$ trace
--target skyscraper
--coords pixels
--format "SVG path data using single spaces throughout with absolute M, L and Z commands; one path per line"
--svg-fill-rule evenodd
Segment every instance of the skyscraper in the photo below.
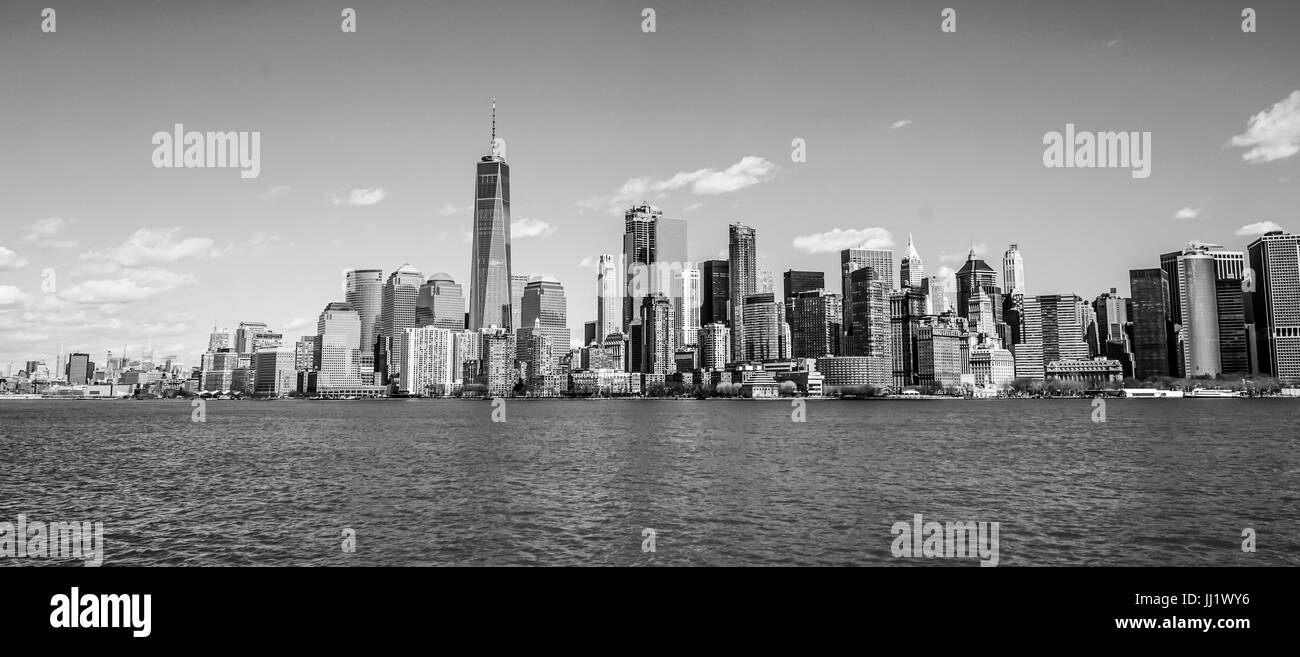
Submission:
M 959 316 L 967 318 L 969 300 L 975 291 L 981 290 L 995 299 L 995 310 L 998 314 L 997 320 L 1001 320 L 1001 289 L 997 287 L 996 272 L 982 260 L 977 258 L 972 247 L 966 261 L 956 274 L 956 310 Z
M 1109 292 L 1098 296 L 1093 302 L 1093 308 L 1097 319 L 1099 333 L 1098 338 L 1102 348 L 1099 355 L 1121 362 L 1124 377 L 1133 377 L 1135 370 L 1132 333 L 1131 313 L 1132 301 L 1118 295 L 1116 288 L 1111 288 Z
M 512 327 L 510 177 L 510 171 L 505 159 L 504 146 L 496 139 L 494 100 L 492 141 L 489 154 L 482 157 L 477 165 L 474 224 L 471 256 L 470 329 L 476 330 L 489 326 Z
M 1133 343 L 1135 367 L 1134 376 L 1140 379 L 1171 375 L 1171 347 L 1170 340 L 1173 327 L 1170 306 L 1170 287 L 1168 273 L 1160 268 L 1130 270 L 1130 282 L 1132 303 Z
M 889 299 L 890 309 L 892 382 L 896 388 L 918 384 L 916 358 L 916 339 L 922 319 L 926 314 L 927 296 L 919 282 L 915 285 L 909 285 L 891 293 Z
M 89 359 L 89 354 L 83 353 L 74 353 L 69 356 L 67 378 L 69 385 L 86 385 L 93 377 L 93 365 Z
M 727 323 L 730 319 L 728 312 L 728 305 L 730 285 L 729 280 L 729 262 L 725 260 L 707 260 L 700 263 L 701 275 L 701 326 L 717 322 Z
M 841 355 L 840 341 L 842 334 L 841 324 L 843 316 L 842 297 L 837 294 L 827 293 L 823 288 L 809 291 L 802 291 L 785 301 L 789 308 L 792 347 L 790 355 L 794 358 L 818 358 Z
M 924 274 L 924 266 L 921 257 L 914 246 L 912 235 L 909 232 L 907 251 L 901 262 L 900 271 L 901 287 L 921 287 Z
M 570 347 L 570 330 L 567 323 L 567 304 L 563 287 L 559 281 L 551 277 L 537 277 L 527 283 L 525 287 L 521 307 L 521 329 L 541 328 L 542 332 L 551 338 L 551 345 L 557 358 L 560 354 L 567 353 Z
M 210 353 L 215 353 L 220 349 L 232 347 L 231 340 L 231 336 L 229 330 L 224 328 L 217 328 L 215 325 L 210 335 L 209 343 L 207 351 Z
M 743 307 L 744 361 L 771 361 L 781 358 L 781 326 L 784 322 L 783 311 L 772 292 L 747 295 Z
M 381 383 L 387 384 L 390 378 L 400 371 L 400 364 L 394 355 L 394 341 L 403 330 L 416 327 L 416 309 L 420 288 L 424 279 L 421 271 L 405 263 L 402 267 L 390 274 L 382 290 L 380 318 L 377 330 L 379 345 L 374 366 L 382 375 Z
M 449 274 L 440 272 L 433 275 L 420 287 L 416 305 L 416 327 L 432 326 L 449 330 L 456 331 L 464 329 L 464 313 L 465 303 L 461 286 L 455 283 Z
M 657 293 L 643 298 L 639 326 L 641 330 L 642 346 L 640 353 L 642 360 L 640 372 L 650 374 L 664 374 L 676 372 L 675 354 L 676 350 L 674 306 L 671 300 L 665 295 Z
M 875 267 L 866 265 L 850 273 L 848 289 L 852 299 L 851 319 L 852 325 L 849 338 L 848 355 L 868 357 L 870 385 L 883 388 L 893 384 L 892 330 L 890 323 L 890 290 L 888 284 L 879 278 Z
M 250 354 L 254 352 L 253 343 L 253 339 L 255 334 L 269 331 L 266 323 L 260 322 L 241 322 L 236 332 L 235 339 L 235 352 L 242 354 Z
M 1255 349 L 1259 371 L 1278 378 L 1286 385 L 1293 387 L 1300 383 L 1300 235 L 1271 230 L 1247 246 L 1250 263 L 1250 274 L 1243 286 L 1249 293 L 1254 323 Z
M 377 334 L 376 328 L 378 324 L 382 306 L 383 272 L 378 269 L 360 269 L 347 272 L 345 300 L 358 312 L 361 322 L 361 350 L 365 352 L 374 349 Z
M 1160 265 L 1168 277 L 1170 286 L 1171 317 L 1174 324 L 1183 324 L 1181 295 L 1183 288 L 1179 275 L 1177 262 L 1179 257 L 1188 252 L 1205 254 L 1214 258 L 1217 279 L 1241 279 L 1245 268 L 1245 253 L 1238 251 L 1229 251 L 1220 245 L 1191 240 L 1185 248 L 1177 251 L 1161 254 Z
M 1251 373 L 1250 353 L 1246 331 L 1244 293 L 1242 289 L 1242 281 L 1237 279 L 1217 279 L 1216 284 L 1217 316 L 1218 323 L 1220 364 L 1222 373 L 1247 374 Z
M 1003 288 L 1008 296 L 1025 294 L 1024 269 L 1023 258 L 1017 244 L 1012 243 L 1004 254 L 1003 263 Z
M 1215 260 L 1209 253 L 1189 251 L 1177 257 L 1177 274 L 1179 283 L 1180 313 L 1181 321 L 1178 334 L 1181 347 L 1182 361 L 1181 373 L 1185 376 L 1215 376 L 1221 372 L 1216 283 L 1218 277 Z
M 511 311 L 511 323 L 509 327 L 512 330 L 521 327 L 522 320 L 521 313 L 521 307 L 524 291 L 527 284 L 532 277 L 528 275 L 520 274 L 515 274 L 510 277 Z
M 599 258 L 597 274 L 597 302 L 596 341 L 601 344 L 607 335 L 622 331 L 622 287 L 624 282 L 620 277 L 618 262 L 615 256 L 603 253 Z
M 623 325 L 625 329 L 639 314 L 642 300 L 652 292 L 653 273 L 649 266 L 656 261 L 656 252 L 657 222 L 662 216 L 661 210 L 653 205 L 643 204 L 631 207 L 624 214 L 623 258 L 625 279 L 624 284 L 625 295 L 623 300 L 624 308 Z
M 719 371 L 724 369 L 727 363 L 731 362 L 730 351 L 731 346 L 730 329 L 720 321 L 704 324 L 700 331 L 699 353 L 700 357 L 700 367 L 706 371 Z
M 733 358 L 738 361 L 745 359 L 744 305 L 747 297 L 754 292 L 756 284 L 756 230 L 739 222 L 735 222 L 729 225 L 728 272 L 729 291 L 728 296 Z
M 344 387 L 355 387 L 362 384 L 357 374 L 357 357 L 360 345 L 360 317 L 350 304 L 335 302 L 327 305 L 318 318 L 316 349 L 313 366 L 318 373 L 317 388 Z
M 825 273 L 818 271 L 805 271 L 787 270 L 783 275 L 783 290 L 782 299 L 785 307 L 786 321 L 792 324 L 792 315 L 793 305 L 790 301 L 801 293 L 825 289 Z
M 701 272 L 689 262 L 684 262 L 681 269 L 672 271 L 673 281 L 671 298 L 673 302 L 678 334 L 675 341 L 679 347 L 692 346 L 697 344 L 700 325 L 700 306 Z
M 874 279 L 883 283 L 887 291 L 893 289 L 893 257 L 892 250 L 874 249 L 851 249 L 841 250 L 841 268 L 844 317 L 841 325 L 846 333 L 842 343 L 846 351 L 846 355 L 857 355 L 852 350 L 856 348 L 852 334 L 855 329 L 852 315 L 854 308 L 853 287 L 850 280 L 851 274 L 860 269 L 869 267 L 875 272 Z
M 453 380 L 453 331 L 431 325 L 406 329 L 397 336 L 395 350 L 401 373 L 399 392 L 416 396 L 442 396 L 450 393 Z

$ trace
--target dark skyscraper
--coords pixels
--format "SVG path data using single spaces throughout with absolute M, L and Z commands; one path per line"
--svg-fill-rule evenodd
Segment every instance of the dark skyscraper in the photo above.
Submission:
M 1217 279 L 1241 279 L 1245 264 L 1245 256 L 1243 252 L 1225 250 L 1223 246 L 1203 242 L 1193 241 L 1184 249 L 1160 255 L 1160 268 L 1165 271 L 1170 287 L 1170 316 L 1173 324 L 1183 324 L 1182 313 L 1181 291 L 1185 286 L 1179 277 L 1178 258 L 1190 252 L 1197 252 L 1210 255 L 1214 259 Z
M 794 297 L 786 302 L 791 317 L 790 326 L 792 344 L 791 357 L 796 358 L 818 358 L 841 355 L 840 342 L 842 331 L 841 324 L 843 313 L 840 295 L 828 293 L 820 289 L 800 292 Z
M 810 292 L 825 288 L 825 273 L 820 271 L 801 271 L 789 270 L 783 273 L 783 285 L 784 299 L 790 299 L 803 292 Z
M 997 285 L 997 273 L 982 260 L 975 257 L 973 247 L 968 255 L 968 259 L 956 274 L 957 313 L 959 317 L 967 318 L 968 312 L 968 303 L 970 298 L 976 290 L 982 290 L 990 296 L 998 313 L 996 320 L 1001 321 L 1001 312 L 1002 307 L 1001 290 Z
M 1258 371 L 1278 378 L 1288 386 L 1300 385 L 1300 235 L 1271 231 L 1248 245 L 1250 277 L 1243 286 L 1249 292 Z
M 471 259 L 470 330 L 476 330 L 493 325 L 504 328 L 512 328 L 511 278 L 510 171 L 505 159 L 504 144 L 497 140 L 495 130 L 495 100 L 493 106 L 493 128 L 490 154 L 483 156 L 477 166 L 474 225 Z
M 643 204 L 631 207 L 625 213 L 624 249 L 623 253 L 626 281 L 623 309 L 625 327 L 640 314 L 642 300 L 652 294 L 662 294 L 674 302 L 672 279 L 673 273 L 687 266 L 687 221 L 664 218 L 660 209 L 654 205 Z
M 717 322 L 729 324 L 729 318 L 727 312 L 729 292 L 728 260 L 708 260 L 701 263 L 701 326 Z
M 1221 372 L 1227 374 L 1247 374 L 1251 371 L 1245 319 L 1244 296 L 1242 289 L 1242 281 L 1238 279 L 1218 279 L 1216 283 L 1217 316 Z
M 856 327 L 853 316 L 855 301 L 853 297 L 854 289 L 850 279 L 852 273 L 860 269 L 869 268 L 873 270 L 872 279 L 883 283 L 886 295 L 894 288 L 893 259 L 893 250 L 881 249 L 861 249 L 851 248 L 841 250 L 842 301 L 844 316 L 842 324 L 845 334 L 842 344 L 846 354 L 859 355 L 864 354 L 853 354 L 854 342 L 852 334 Z M 886 297 L 884 312 L 888 313 L 888 301 Z
M 1169 376 L 1171 372 L 1171 344 L 1172 322 L 1170 314 L 1170 288 L 1168 276 L 1162 268 L 1130 270 L 1130 279 L 1132 306 L 1133 348 L 1135 363 L 1135 378 L 1144 379 L 1160 376 Z

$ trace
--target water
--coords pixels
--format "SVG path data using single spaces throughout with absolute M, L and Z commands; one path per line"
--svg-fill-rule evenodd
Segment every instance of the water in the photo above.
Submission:
M 891 526 L 920 512 L 926 520 L 999 522 L 1001 565 L 1300 565 L 1300 465 L 1296 419 L 1300 403 L 1292 400 L 1109 400 L 1105 423 L 1093 423 L 1090 401 L 808 401 L 806 423 L 792 423 L 790 403 L 777 401 L 507 401 L 506 423 L 493 423 L 490 402 L 393 400 L 373 402 L 207 402 L 205 424 L 192 423 L 187 401 L 0 401 L 0 520 L 103 521 L 106 533 L 105 565 L 975 565 L 975 560 L 894 559 Z M 1241 552 L 1243 527 L 1257 531 L 1257 553 Z M 356 553 L 341 550 L 343 528 L 356 530 Z M 655 553 L 642 552 L 642 529 L 656 530 Z M 10 558 L 0 564 L 49 565 L 60 561 Z

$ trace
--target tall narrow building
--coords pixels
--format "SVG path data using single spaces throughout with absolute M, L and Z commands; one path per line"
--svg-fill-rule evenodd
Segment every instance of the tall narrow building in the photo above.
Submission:
M 625 330 L 638 317 L 643 299 L 653 293 L 652 284 L 653 275 L 649 266 L 656 261 L 656 252 L 657 222 L 662 216 L 661 210 L 653 205 L 643 204 L 629 208 L 624 215 L 623 259 L 624 273 L 623 326 Z
M 559 281 L 550 277 L 539 277 L 530 281 L 525 287 L 521 307 L 521 329 L 529 329 L 538 328 L 551 339 L 551 345 L 557 358 L 561 354 L 568 353 L 570 346 L 570 330 L 567 323 L 567 304 L 563 287 Z
M 1248 245 L 1250 277 L 1243 285 L 1250 299 L 1258 371 L 1278 378 L 1287 387 L 1300 386 L 1300 235 L 1271 230 Z
M 1214 261 L 1217 279 L 1241 279 L 1245 268 L 1245 253 L 1238 251 L 1229 251 L 1220 245 L 1198 241 L 1192 241 L 1183 249 L 1160 255 L 1160 265 L 1168 277 L 1170 286 L 1171 316 L 1174 324 L 1183 324 L 1182 312 L 1183 308 L 1181 297 L 1183 286 L 1179 276 L 1178 265 L 1178 258 L 1186 253 L 1192 252 L 1210 255 Z
M 746 298 L 755 291 L 757 266 L 756 233 L 754 228 L 736 222 L 729 225 L 728 267 L 729 285 L 729 309 L 732 344 L 732 356 L 738 361 L 745 357 L 744 305 Z
M 729 262 L 725 260 L 708 260 L 700 263 L 701 277 L 701 325 L 707 325 L 715 322 L 728 323 L 730 319 L 727 312 L 730 286 L 729 281 Z
M 382 291 L 380 319 L 378 330 L 379 337 L 374 365 L 375 371 L 381 373 L 380 384 L 387 384 L 390 378 L 400 371 L 400 365 L 394 350 L 396 337 L 406 329 L 416 327 L 416 310 L 420 288 L 424 279 L 422 272 L 409 264 L 405 264 L 390 275 Z
M 449 274 L 439 272 L 430 277 L 427 282 L 420 287 L 416 310 L 416 328 L 432 326 L 454 331 L 464 330 L 464 313 L 465 303 L 460 284 L 456 284 Z
M 854 272 L 864 268 L 871 268 L 874 273 L 871 279 L 881 283 L 886 290 L 885 294 L 894 289 L 893 256 L 892 250 L 878 249 L 851 249 L 841 250 L 842 300 L 844 315 L 842 324 L 845 334 L 842 342 L 846 355 L 865 355 L 852 353 L 857 344 L 852 334 L 856 328 L 853 316 L 855 301 L 853 297 L 854 289 L 850 279 Z M 888 298 L 884 302 L 888 313 Z
M 1161 268 L 1130 270 L 1130 288 L 1132 303 L 1132 323 L 1134 362 L 1134 376 L 1140 380 L 1172 375 L 1171 358 L 1171 337 L 1173 326 L 1171 311 L 1171 294 L 1168 273 Z
M 376 328 L 378 324 L 382 306 L 383 272 L 379 269 L 358 269 L 347 272 L 345 300 L 360 315 L 361 325 L 360 349 L 364 352 L 374 349 L 377 333 Z
M 489 154 L 482 157 L 477 166 L 471 260 L 470 309 L 469 328 L 474 331 L 491 325 L 508 329 L 512 327 L 510 181 L 510 170 L 505 158 L 504 145 L 495 138 L 495 99 L 493 105 L 492 138 Z
M 1217 273 L 1215 259 L 1207 253 L 1189 251 L 1177 258 L 1181 320 L 1178 333 L 1182 357 L 1181 375 L 1190 377 L 1207 375 L 1215 376 L 1221 372 L 1219 326 L 1216 289 Z
M 921 288 L 924 276 L 924 267 L 922 259 L 914 245 L 912 236 L 909 232 L 907 251 L 901 262 L 900 271 L 901 286 L 909 288 Z
M 956 274 L 956 310 L 958 315 L 964 318 L 968 318 L 969 300 L 977 291 L 982 291 L 987 294 L 993 299 L 997 320 L 1001 320 L 1002 301 L 1001 290 L 997 285 L 997 273 L 981 259 L 976 258 L 973 246 L 968 255 L 968 259 Z
M 1017 244 L 1010 244 L 1003 257 L 1003 288 L 1008 296 L 1025 294 L 1024 269 L 1023 258 Z
M 615 256 L 603 253 L 599 258 L 597 273 L 597 297 L 596 342 L 602 345 L 606 336 L 622 332 L 622 290 L 623 282 L 620 277 L 618 262 Z
M 679 348 L 697 345 L 700 326 L 700 302 L 701 272 L 691 262 L 684 262 L 681 269 L 672 271 L 673 281 L 671 298 L 673 302 L 678 334 L 675 339 Z

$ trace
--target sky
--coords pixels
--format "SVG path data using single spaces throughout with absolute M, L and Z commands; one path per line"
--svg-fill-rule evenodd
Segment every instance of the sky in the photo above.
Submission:
M 623 208 L 645 200 L 688 222 L 691 259 L 725 258 L 727 225 L 738 220 L 756 228 L 761 268 L 827 271 L 828 286 L 838 293 L 838 250 L 850 246 L 892 247 L 901 258 L 910 232 L 929 272 L 959 266 L 972 246 L 995 267 L 1012 241 L 1023 251 L 1028 294 L 1128 292 L 1128 269 L 1158 266 L 1158 255 L 1198 239 L 1239 249 L 1268 228 L 1300 229 L 1300 2 L 1253 2 L 1257 32 L 1243 34 L 1241 2 L 708 1 L 223 2 L 213 3 L 57 1 L 54 33 L 42 32 L 42 9 L 55 0 L 0 5 L 0 89 L 4 89 L 0 211 L 0 367 L 77 351 L 139 354 L 146 344 L 195 365 L 213 327 L 263 321 L 290 341 L 313 332 L 320 310 L 343 296 L 342 272 L 353 267 L 448 272 L 468 290 L 473 166 L 489 147 L 492 97 L 512 174 L 513 272 L 557 277 L 566 287 L 571 335 L 595 317 L 595 260 L 620 251 Z M 1080 131 L 1151 132 L 1150 176 L 1136 179 L 1127 168 L 1047 168 L 1044 136 L 1068 124 Z M 155 167 L 153 135 L 180 123 L 187 130 L 258 132 L 260 175 L 245 179 L 236 168 Z M 344 6 L 356 10 L 356 32 L 341 31 Z M 940 30 L 946 7 L 955 9 L 955 33 Z M 643 32 L 645 7 L 654 8 L 655 31 Z M 803 140 L 805 161 L 794 161 L 795 139 Z

